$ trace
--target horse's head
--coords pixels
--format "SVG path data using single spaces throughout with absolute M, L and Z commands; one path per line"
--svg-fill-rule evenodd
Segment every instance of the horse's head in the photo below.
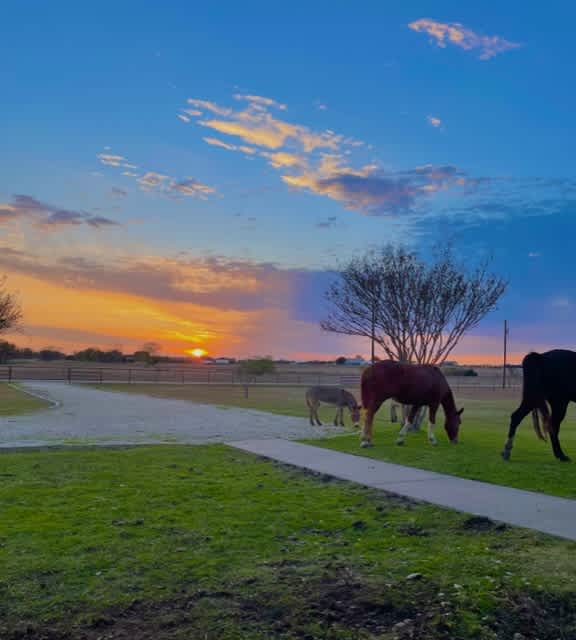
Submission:
M 353 403 L 355 404 L 349 406 L 350 413 L 352 422 L 353 422 L 354 427 L 359 427 L 360 420 L 361 414 L 361 406 L 356 403 Z
M 458 436 L 459 430 L 461 423 L 461 416 L 465 408 L 461 408 L 460 410 L 452 412 L 446 416 L 445 429 L 449 439 L 452 444 L 457 444 L 458 440 Z

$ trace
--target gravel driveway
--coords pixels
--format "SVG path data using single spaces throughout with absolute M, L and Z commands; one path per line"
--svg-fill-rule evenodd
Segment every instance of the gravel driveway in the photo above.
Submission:
M 0 417 L 0 447 L 37 446 L 65 444 L 91 444 L 200 443 L 269 438 L 316 438 L 342 430 L 331 426 L 311 427 L 306 419 L 237 408 L 223 408 L 177 400 L 156 398 L 129 393 L 108 392 L 82 386 L 69 385 L 64 383 L 37 382 L 24 384 L 21 388 L 59 404 L 50 409 L 22 416 Z

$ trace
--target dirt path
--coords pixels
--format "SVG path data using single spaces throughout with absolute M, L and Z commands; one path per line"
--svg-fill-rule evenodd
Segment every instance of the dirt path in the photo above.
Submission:
M 82 386 L 68 385 L 64 383 L 36 382 L 22 385 L 23 389 L 43 397 L 56 404 L 53 408 L 27 415 L 0 418 L 0 447 L 39 446 L 69 444 L 96 444 L 199 443 L 268 438 L 280 438 L 291 439 L 320 437 L 335 430 L 333 426 L 310 427 L 305 419 L 237 408 L 224 408 L 185 401 L 103 391 Z

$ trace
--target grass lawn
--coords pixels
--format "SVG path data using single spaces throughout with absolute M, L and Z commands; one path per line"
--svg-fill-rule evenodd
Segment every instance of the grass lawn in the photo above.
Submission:
M 267 638 L 340 640 L 347 639 L 512 639 L 515 633 L 542 640 L 573 637 L 576 632 L 576 544 L 512 528 L 498 529 L 494 524 L 430 506 L 420 506 L 368 489 L 288 468 L 218 445 L 195 447 L 158 447 L 0 452 L 0 636 L 3 640 L 190 639 L 246 640 Z
M 400 424 L 389 422 L 389 410 L 387 405 L 379 411 L 375 425 L 374 449 L 360 449 L 358 433 L 308 442 L 310 444 L 464 477 L 572 498 L 576 498 L 576 464 L 560 463 L 553 458 L 550 445 L 539 441 L 534 434 L 529 415 L 518 429 L 511 461 L 506 463 L 499 456 L 506 438 L 510 413 L 518 405 L 518 392 L 493 392 L 468 390 L 456 393 L 458 406 L 465 406 L 459 446 L 449 445 L 443 427 L 444 416 L 441 408 L 438 414 L 436 432 L 439 442 L 438 447 L 432 447 L 427 443 L 425 430 L 419 434 L 409 434 L 403 447 L 394 444 Z M 243 391 L 240 387 L 200 385 L 136 385 L 102 385 L 107 389 L 230 406 L 246 407 L 295 416 L 307 416 L 304 400 L 305 387 L 250 387 L 248 399 L 243 397 Z M 564 450 L 576 460 L 576 423 L 573 404 L 562 427 L 561 436 Z M 323 421 L 332 422 L 335 411 L 330 407 L 321 407 L 320 414 Z M 349 425 L 349 416 L 345 414 L 345 419 Z
M 19 415 L 42 409 L 48 408 L 49 404 L 46 402 L 21 391 L 17 387 L 4 383 L 0 383 L 0 416 Z

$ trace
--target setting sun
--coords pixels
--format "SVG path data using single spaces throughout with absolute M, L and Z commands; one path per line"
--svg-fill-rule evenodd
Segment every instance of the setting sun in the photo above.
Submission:
M 195 358 L 200 358 L 206 355 L 207 355 L 207 351 L 203 349 L 199 348 L 197 348 L 187 351 L 187 353 Z

